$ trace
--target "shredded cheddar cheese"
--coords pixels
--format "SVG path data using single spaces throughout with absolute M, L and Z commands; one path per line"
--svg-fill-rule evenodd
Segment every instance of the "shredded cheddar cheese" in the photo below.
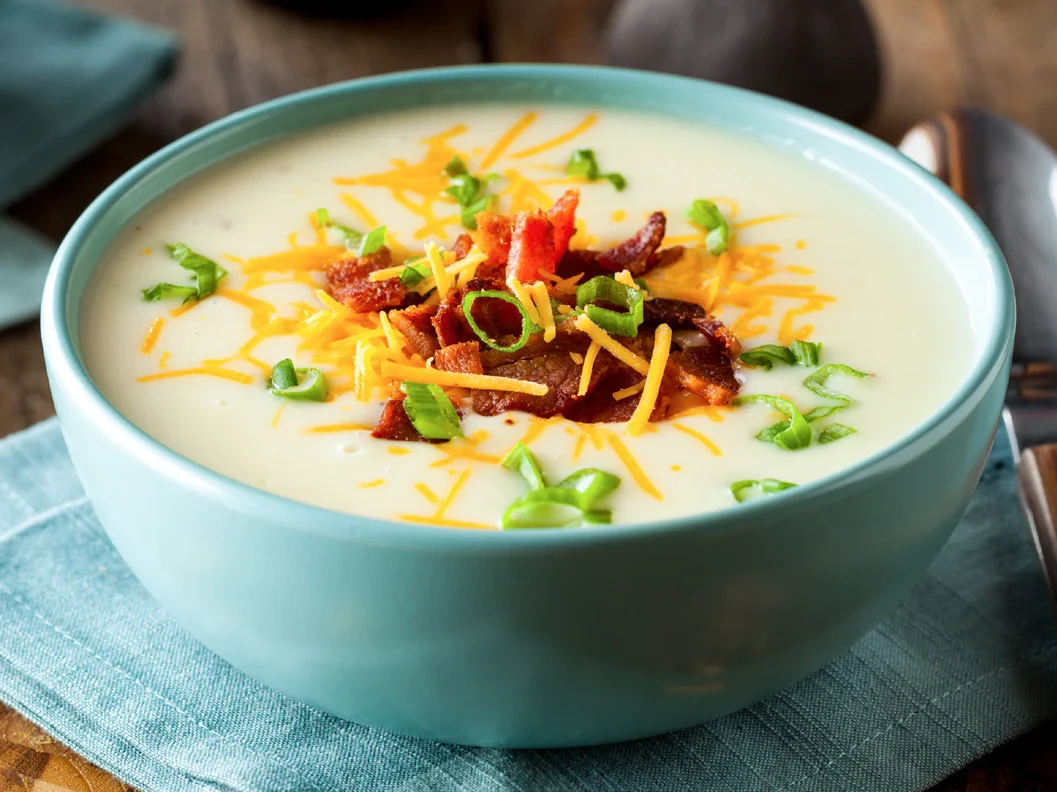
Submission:
M 583 359 L 583 364 L 578 391 L 578 396 L 585 396 L 589 386 L 593 371 L 593 367 L 601 348 L 600 342 L 593 340 L 588 349 Z
M 377 479 L 372 481 L 362 482 L 356 485 L 361 488 L 374 488 L 382 485 L 386 483 L 386 479 Z
M 657 500 L 663 500 L 663 496 L 646 475 L 633 455 L 614 433 L 608 430 L 601 430 L 605 438 L 609 443 L 637 485 L 646 493 Z
M 671 328 L 666 324 L 661 324 L 656 328 L 654 347 L 645 381 L 641 399 L 627 425 L 628 432 L 633 435 L 638 435 L 645 429 L 656 403 L 668 358 L 672 336 Z
M 526 286 L 511 275 L 506 282 L 508 287 L 516 298 L 522 305 L 529 319 L 537 325 L 541 325 L 541 319 L 535 302 Z
M 150 354 L 155 346 L 164 324 L 164 318 L 159 317 L 154 320 L 150 326 L 148 332 L 141 345 L 140 349 L 143 354 Z
M 418 368 L 386 361 L 381 364 L 382 374 L 394 379 L 446 386 L 499 390 L 537 396 L 547 395 L 548 386 L 539 383 L 498 376 L 478 374 L 468 374 L 442 371 L 430 368 Z
M 546 344 L 552 342 L 556 336 L 556 328 L 549 293 L 545 284 L 541 281 L 533 284 L 527 288 L 535 304 L 539 318 L 538 324 L 543 330 L 543 337 Z
M 611 354 L 641 374 L 646 375 L 649 370 L 649 363 L 623 346 L 597 325 L 585 314 L 581 314 L 576 320 L 578 327 L 596 343 Z
M 636 384 L 621 390 L 615 391 L 613 395 L 614 400 L 622 400 L 634 395 L 642 391 L 646 384 L 646 379 Z
M 148 382 L 158 380 L 197 375 L 215 377 L 229 380 L 243 384 L 249 384 L 253 382 L 253 377 L 242 372 L 218 367 L 207 367 L 203 366 L 185 369 L 167 370 L 137 378 L 139 382 Z
M 689 427 L 677 422 L 672 422 L 672 427 L 692 437 L 704 445 L 710 452 L 716 456 L 721 456 L 722 452 L 716 444 L 705 435 Z

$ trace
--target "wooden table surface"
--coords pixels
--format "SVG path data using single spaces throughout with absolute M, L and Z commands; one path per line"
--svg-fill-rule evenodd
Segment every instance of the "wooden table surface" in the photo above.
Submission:
M 13 208 L 14 215 L 58 240 L 90 200 L 118 174 L 161 145 L 229 112 L 293 91 L 368 74 L 434 65 L 488 61 L 603 62 L 599 31 L 613 0 L 475 0 L 421 1 L 395 18 L 365 21 L 307 18 L 260 0 L 78 0 L 85 5 L 130 16 L 179 32 L 184 52 L 173 80 L 138 113 L 127 128 L 60 178 Z M 885 57 L 885 92 L 868 130 L 893 143 L 916 120 L 959 103 L 988 107 L 1013 117 L 1057 147 L 1057 0 L 868 0 Z M 107 792 L 129 789 L 0 704 L 0 791 Z M 933 792 L 1057 792 L 1057 726 L 1049 726 L 1012 742 L 937 786 Z M 0 437 L 53 414 L 35 322 L 0 333 Z

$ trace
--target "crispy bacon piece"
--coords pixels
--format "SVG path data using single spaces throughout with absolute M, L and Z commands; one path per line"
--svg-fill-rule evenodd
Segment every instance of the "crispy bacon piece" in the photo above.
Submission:
M 664 237 L 666 228 L 666 218 L 663 212 L 655 212 L 648 219 L 646 224 L 629 239 L 601 253 L 597 260 L 600 267 L 610 272 L 617 272 L 627 269 L 634 277 L 646 272 L 648 262 L 659 247 Z
M 573 361 L 564 345 L 551 344 L 542 354 L 509 362 L 487 369 L 488 374 L 547 384 L 549 391 L 543 397 L 503 391 L 477 390 L 473 392 L 473 410 L 482 415 L 495 415 L 507 410 L 523 411 L 542 417 L 550 417 L 563 412 L 582 398 L 578 393 L 582 366 Z M 588 389 L 588 394 L 602 380 L 612 364 L 612 357 L 603 351 L 596 359 Z
M 509 257 L 511 246 L 512 222 L 510 217 L 493 213 L 489 211 L 483 211 L 476 215 L 477 230 L 475 238 L 479 249 L 492 260 L 505 265 Z
M 539 280 L 541 272 L 553 273 L 555 269 L 555 255 L 554 226 L 548 218 L 541 213 L 518 212 L 514 217 L 509 257 L 507 263 L 506 274 L 508 278 L 513 277 L 523 283 L 531 283 Z
M 417 431 L 407 415 L 403 405 L 403 396 L 391 399 L 386 404 L 376 426 L 370 435 L 375 438 L 403 442 L 441 442 L 436 440 L 430 440 L 424 437 Z
M 555 268 L 568 249 L 569 241 L 575 233 L 575 214 L 578 204 L 580 195 L 578 190 L 570 189 L 563 194 L 546 213 L 553 226 L 554 258 Z M 550 271 L 554 270 L 553 266 Z
M 714 345 L 690 347 L 671 354 L 668 359 L 666 374 L 676 381 L 684 388 L 700 396 L 712 405 L 728 405 L 741 387 L 735 376 L 732 362 L 726 350 Z
M 669 266 L 676 263 L 682 258 L 686 251 L 685 247 L 680 245 L 676 245 L 671 247 L 657 250 L 651 254 L 647 262 L 644 272 L 647 272 L 655 268 Z
M 695 327 L 694 320 L 699 319 L 704 319 L 708 316 L 706 311 L 698 304 L 675 299 L 663 298 L 652 298 L 643 303 L 644 314 L 643 325 L 655 326 L 663 323 L 667 324 L 673 329 L 690 329 Z
M 438 344 L 432 320 L 439 310 L 437 305 L 421 305 L 411 307 L 404 310 L 391 312 L 389 318 L 394 327 L 404 336 L 412 350 L 424 359 L 432 357 L 438 349 Z
M 328 290 L 332 297 L 356 312 L 378 311 L 398 307 L 406 302 L 409 295 L 403 284 L 395 278 L 374 282 L 367 280 L 371 272 L 392 266 L 391 252 L 384 246 L 375 252 L 362 257 L 347 256 L 328 264 L 325 268 Z
M 468 234 L 462 234 L 457 239 L 452 249 L 456 261 L 461 260 L 467 256 L 474 244 L 473 238 Z
M 433 318 L 432 323 L 437 337 L 442 348 L 451 345 L 472 340 L 476 337 L 466 323 L 464 319 L 461 305 L 464 294 L 462 289 L 454 288 L 446 295 Z
M 484 370 L 481 357 L 480 344 L 476 341 L 468 341 L 445 346 L 438 350 L 434 358 L 434 367 L 440 370 L 468 374 L 483 374 Z
M 740 342 L 732 332 L 715 316 L 709 314 L 702 318 L 694 318 L 693 324 L 709 341 L 714 348 L 723 349 L 732 360 L 740 354 L 741 350 Z
M 628 367 L 620 366 L 612 369 L 591 394 L 565 411 L 564 416 L 569 419 L 581 423 L 607 423 L 626 422 L 631 418 L 641 399 L 641 392 L 617 401 L 612 397 L 614 393 L 641 382 L 644 377 Z M 669 402 L 668 387 L 662 386 L 650 418 L 651 422 L 662 420 L 667 413 Z
M 684 254 L 684 248 L 678 246 L 658 251 L 666 230 L 666 220 L 663 212 L 654 212 L 643 227 L 627 240 L 605 251 L 569 250 L 560 258 L 556 273 L 562 277 L 570 277 L 583 272 L 582 283 L 598 275 L 609 274 L 626 269 L 634 276 L 639 276 L 656 266 L 662 266 L 673 263 Z

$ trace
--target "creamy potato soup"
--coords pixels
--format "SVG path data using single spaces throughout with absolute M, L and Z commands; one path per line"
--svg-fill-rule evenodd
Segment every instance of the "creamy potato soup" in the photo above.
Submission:
M 109 249 L 84 299 L 81 339 L 87 369 L 111 403 L 141 429 L 189 459 L 260 489 L 330 509 L 398 521 L 481 529 L 640 523 L 722 509 L 755 497 L 781 498 L 783 491 L 838 471 L 897 441 L 936 411 L 966 376 L 974 353 L 971 323 L 944 258 L 903 217 L 809 159 L 719 130 L 650 115 L 563 107 L 468 106 L 431 109 L 350 121 L 259 148 L 184 184 L 138 216 Z

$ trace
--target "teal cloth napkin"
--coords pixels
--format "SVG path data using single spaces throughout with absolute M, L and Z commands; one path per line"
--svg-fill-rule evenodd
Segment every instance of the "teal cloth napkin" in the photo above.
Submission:
M 0 211 L 49 180 L 115 130 L 170 71 L 176 45 L 170 36 L 128 21 L 103 16 L 47 0 L 0 0 Z M 55 246 L 23 225 L 0 216 L 0 329 L 37 315 L 45 275 Z
M 228 666 L 177 627 L 136 581 L 106 539 L 74 474 L 56 423 L 49 421 L 0 443 L 0 697 L 90 759 L 146 792 L 335 792 L 342 790 L 401 792 L 564 792 L 571 790 L 598 792 L 808 792 L 834 790 L 902 792 L 922 789 L 999 744 L 1057 715 L 1057 620 L 1015 500 L 1009 443 L 1001 433 L 972 503 L 950 542 L 904 606 L 822 671 L 770 699 L 713 723 L 651 739 L 589 749 L 511 751 L 455 747 L 392 735 L 336 719 L 274 692 Z

